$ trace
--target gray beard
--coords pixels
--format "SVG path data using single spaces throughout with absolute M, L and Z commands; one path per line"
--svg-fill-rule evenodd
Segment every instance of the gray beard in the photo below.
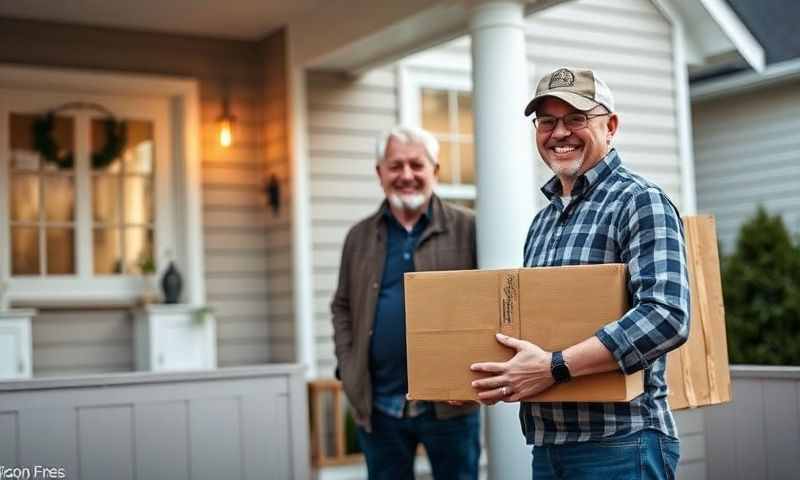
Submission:
M 426 199 L 424 194 L 419 193 L 419 194 L 404 195 L 392 194 L 389 195 L 388 200 L 392 207 L 409 211 L 418 211 L 425 202 Z
M 579 159 L 574 161 L 570 164 L 566 166 L 556 167 L 548 163 L 549 168 L 558 176 L 573 177 L 577 176 L 583 163 L 583 159 Z

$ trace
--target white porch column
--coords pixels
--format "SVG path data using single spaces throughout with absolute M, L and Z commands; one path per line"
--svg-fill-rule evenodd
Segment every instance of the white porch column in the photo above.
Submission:
M 523 3 L 511 0 L 474 2 L 470 14 L 470 27 L 472 51 L 473 97 L 477 179 L 477 225 L 478 259 L 481 268 L 519 267 L 522 263 L 524 240 L 534 213 L 534 195 L 532 126 L 522 113 L 530 96 L 523 24 Z M 503 404 L 488 408 L 488 427 L 489 480 L 530 478 L 531 454 L 521 433 L 517 414 L 518 404 Z

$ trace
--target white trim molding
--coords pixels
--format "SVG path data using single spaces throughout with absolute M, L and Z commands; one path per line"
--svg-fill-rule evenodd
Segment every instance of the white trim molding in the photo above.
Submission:
M 770 65 L 761 73 L 749 71 L 745 71 L 693 84 L 691 88 L 691 99 L 694 103 L 733 95 L 800 79 L 800 58 L 790 60 Z
M 687 36 L 683 20 L 669 0 L 653 0 L 654 4 L 670 23 L 672 27 L 673 58 L 673 70 L 675 85 L 676 116 L 679 140 L 679 161 L 681 176 L 681 209 L 684 214 L 694 214 L 697 210 L 694 159 L 694 150 L 692 126 L 691 105 L 689 94 L 689 87 L 687 53 Z
M 743 57 L 754 70 L 761 72 L 765 67 L 765 53 L 763 48 L 743 23 L 737 15 L 726 2 L 725 0 L 699 0 L 702 5 Z
M 304 40 L 290 27 L 288 33 L 288 52 L 286 62 L 288 74 L 288 116 L 292 206 L 292 255 L 293 277 L 292 289 L 295 323 L 295 362 L 303 364 L 306 368 L 306 377 L 312 379 L 317 377 L 317 363 L 314 324 L 313 297 L 314 288 L 313 277 L 313 254 L 311 208 L 311 193 L 309 171 L 307 102 L 306 87 L 306 70 L 302 62 L 298 57 Z
M 170 217 L 174 225 L 165 226 L 174 232 L 174 260 L 184 274 L 185 286 L 185 302 L 195 305 L 205 305 L 204 254 L 203 248 L 200 150 L 199 87 L 195 79 L 139 74 L 115 73 L 71 69 L 32 67 L 4 64 L 0 64 L 0 87 L 11 89 L 57 91 L 83 95 L 113 95 L 119 97 L 159 97 L 167 100 L 168 118 L 172 131 L 169 156 L 172 160 L 170 167 L 173 176 L 168 187 L 174 189 L 172 198 L 175 204 Z M 133 280 L 124 278 L 116 279 L 110 284 L 111 289 L 90 298 L 78 292 L 70 292 L 69 277 L 58 281 L 66 282 L 58 292 L 43 292 L 32 300 L 46 304 L 132 304 L 126 283 Z M 4 262 L 0 267 L 0 278 L 8 278 L 11 269 Z M 15 300 L 12 283 L 9 299 Z M 5 237 L 5 230 L 0 236 Z

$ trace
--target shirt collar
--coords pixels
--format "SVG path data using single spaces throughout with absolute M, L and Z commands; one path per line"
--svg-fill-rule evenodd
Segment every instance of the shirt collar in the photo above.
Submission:
M 571 193 L 571 198 L 576 198 L 585 194 L 608 177 L 613 171 L 619 167 L 621 163 L 618 155 L 615 149 L 611 149 L 607 155 L 596 165 L 577 178 Z M 557 176 L 554 176 L 542 186 L 541 191 L 551 202 L 555 196 L 560 196 L 562 191 L 561 183 Z

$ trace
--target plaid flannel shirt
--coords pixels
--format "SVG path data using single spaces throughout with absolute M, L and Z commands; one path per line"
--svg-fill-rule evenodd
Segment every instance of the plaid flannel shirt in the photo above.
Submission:
M 626 263 L 631 309 L 620 319 L 605 326 L 595 334 L 617 361 L 621 370 L 628 374 L 644 369 L 644 393 L 628 403 L 521 403 L 520 419 L 527 442 L 538 446 L 579 442 L 626 435 L 645 429 L 654 429 L 677 438 L 676 426 L 667 402 L 666 353 L 686 342 L 689 330 L 690 294 L 682 223 L 675 207 L 658 187 L 623 167 L 616 151 L 612 150 L 603 160 L 577 179 L 568 205 L 562 206 L 560 181 L 554 176 L 541 190 L 551 203 L 536 215 L 530 227 L 524 250 L 525 267 L 610 263 Z

